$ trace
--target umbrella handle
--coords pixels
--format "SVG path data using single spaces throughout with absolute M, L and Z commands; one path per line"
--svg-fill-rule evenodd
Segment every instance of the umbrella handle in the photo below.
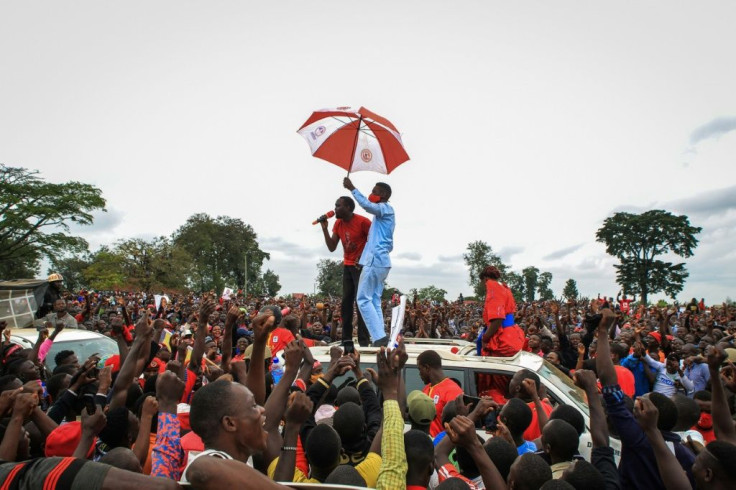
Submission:
M 361 115 L 359 116 L 358 125 L 356 131 L 353 148 L 351 153 L 350 156 L 350 160 L 347 173 L 347 178 L 350 175 L 354 158 L 356 147 L 357 149 L 357 144 L 360 131 L 360 127 L 362 123 L 363 116 Z

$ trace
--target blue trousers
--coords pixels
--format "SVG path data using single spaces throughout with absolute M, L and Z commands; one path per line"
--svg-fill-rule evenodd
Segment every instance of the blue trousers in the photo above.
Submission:
M 385 281 L 390 270 L 390 267 L 379 267 L 365 266 L 361 273 L 356 298 L 357 305 L 372 339 L 374 341 L 381 339 L 387 335 L 385 331 L 383 315 L 381 307 L 381 298 Z

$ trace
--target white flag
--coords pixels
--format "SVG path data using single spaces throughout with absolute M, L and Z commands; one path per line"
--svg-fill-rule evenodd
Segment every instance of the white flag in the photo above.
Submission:
M 390 341 L 387 349 L 390 350 L 398 346 L 397 339 L 400 332 L 403 327 L 407 296 L 402 295 L 398 306 L 392 308 Z

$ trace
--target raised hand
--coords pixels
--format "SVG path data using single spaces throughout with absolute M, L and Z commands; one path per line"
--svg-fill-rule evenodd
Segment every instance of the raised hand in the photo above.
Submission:
M 313 403 L 305 393 L 299 392 L 293 392 L 290 396 L 288 402 L 288 407 L 285 413 L 285 418 L 286 422 L 301 426 L 311 415 L 313 407 Z
M 283 355 L 285 362 L 286 369 L 295 371 L 299 369 L 303 358 L 303 354 L 302 347 L 299 342 L 300 341 L 293 340 L 286 345 L 284 349 Z
M 265 343 L 270 333 L 276 328 L 275 321 L 275 317 L 271 311 L 260 314 L 253 319 L 252 326 L 254 341 L 254 343 L 259 341 Z
M 167 370 L 158 375 L 156 382 L 156 396 L 158 403 L 161 407 L 162 411 L 176 413 L 176 406 L 184 393 L 185 384 L 174 372 Z
M 159 404 L 155 396 L 149 396 L 145 398 L 142 409 L 142 417 L 148 417 L 152 418 L 158 412 Z
M 25 419 L 29 417 L 38 404 L 38 396 L 34 393 L 24 393 L 18 393 L 15 397 L 13 405 L 13 416 Z
M 23 392 L 24 388 L 22 387 L 12 390 L 7 390 L 0 393 L 0 417 L 4 417 L 10 409 L 14 404 L 16 397 Z
M 582 370 L 576 370 L 573 377 L 573 380 L 576 385 L 582 389 L 587 392 L 591 390 L 595 390 L 597 386 L 597 381 L 595 373 L 593 371 L 581 369 Z
M 136 324 L 134 329 L 136 337 L 137 338 L 145 339 L 151 337 L 153 333 L 152 323 L 150 322 L 148 310 L 146 309 L 141 317 Z
M 634 412 L 634 416 L 644 432 L 652 431 L 657 429 L 658 414 L 658 410 L 654 404 L 648 398 L 640 397 L 635 401 Z
M 199 312 L 199 316 L 198 321 L 200 325 L 204 325 L 206 326 L 209 320 L 210 315 L 215 311 L 216 307 L 216 303 L 212 300 L 208 299 L 201 304 Z
M 713 371 L 718 372 L 722 364 L 726 359 L 727 355 L 723 349 L 717 346 L 708 346 L 706 350 L 706 357 L 709 368 Z
M 523 380 L 522 384 L 522 388 L 532 400 L 536 400 L 539 398 L 535 381 L 527 378 Z
M 106 417 L 100 405 L 95 404 L 95 411 L 93 414 L 89 414 L 86 410 L 82 410 L 81 419 L 82 417 L 82 430 L 87 433 L 96 435 L 99 434 L 106 425 Z
M 459 414 L 448 423 L 445 423 L 445 428 L 448 436 L 454 445 L 467 448 L 480 443 L 475 431 L 475 424 L 467 417 Z

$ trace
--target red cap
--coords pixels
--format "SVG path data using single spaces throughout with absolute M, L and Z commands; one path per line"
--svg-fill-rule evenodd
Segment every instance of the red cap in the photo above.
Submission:
M 71 457 L 73 454 L 81 439 L 81 422 L 75 421 L 58 426 L 47 436 L 45 446 L 45 457 L 51 457 L 57 456 L 60 457 Z M 87 453 L 87 458 L 90 458 L 94 452 L 96 437 Z
M 657 343 L 661 343 L 661 334 L 658 332 L 650 332 L 649 335 L 650 336 L 654 338 L 657 342 Z

